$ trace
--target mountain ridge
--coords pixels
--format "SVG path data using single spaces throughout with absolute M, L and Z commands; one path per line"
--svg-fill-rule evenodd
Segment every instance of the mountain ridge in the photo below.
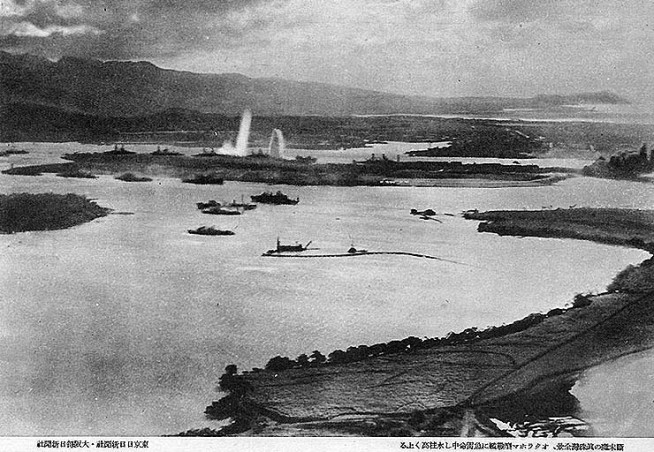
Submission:
M 147 61 L 103 61 L 64 56 L 56 62 L 28 54 L 16 55 L 0 51 L 0 105 L 15 103 L 26 103 L 59 108 L 71 112 L 111 117 L 127 117 L 151 114 L 175 108 L 180 108 L 206 113 L 236 115 L 250 107 L 257 115 L 296 115 L 347 116 L 355 114 L 391 114 L 484 113 L 500 111 L 504 108 L 554 107 L 582 103 L 629 103 L 626 99 L 610 92 L 584 93 L 569 95 L 539 95 L 532 98 L 486 97 L 436 98 L 424 96 L 410 96 L 316 82 L 294 81 L 271 77 L 253 78 L 240 74 L 203 74 L 161 68 Z

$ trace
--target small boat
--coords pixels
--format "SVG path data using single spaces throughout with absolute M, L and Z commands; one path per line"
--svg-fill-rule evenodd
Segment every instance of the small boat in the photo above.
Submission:
M 214 200 L 210 200 L 207 202 L 200 202 L 196 203 L 198 209 L 202 210 L 215 207 L 221 207 L 221 203 L 218 202 Z
M 410 212 L 413 215 L 429 216 L 433 216 L 436 215 L 435 211 L 431 209 L 427 209 L 422 211 L 420 211 L 416 209 L 411 209 Z
M 228 209 L 224 208 L 220 206 L 215 206 L 217 207 L 212 207 L 205 209 L 201 210 L 203 214 L 224 215 L 241 215 L 242 212 L 238 210 Z
M 221 154 L 216 153 L 214 149 L 208 150 L 205 148 L 203 148 L 202 152 L 199 154 L 194 154 L 193 157 L 199 157 L 203 158 L 206 157 L 215 157 L 220 155 Z
M 196 229 L 189 229 L 188 234 L 203 235 L 217 236 L 232 235 L 236 234 L 232 231 L 228 230 L 219 230 L 212 226 L 210 227 L 202 226 Z
M 285 205 L 294 205 L 299 203 L 299 197 L 294 200 L 285 195 L 280 190 L 275 193 L 269 192 L 265 192 L 259 195 L 251 196 L 252 201 L 262 203 L 268 204 Z
M 305 245 L 299 244 L 297 243 L 293 245 L 281 245 L 279 238 L 277 238 L 276 248 L 271 250 L 266 251 L 265 255 L 287 252 L 301 252 L 307 250 L 312 242 L 310 241 Z
M 241 202 L 236 202 L 238 201 L 234 200 L 230 203 L 225 205 L 227 207 L 236 208 L 246 210 L 251 210 L 256 209 L 257 205 L 256 204 L 246 203 L 244 202 L 243 195 L 241 198 Z
M 363 254 L 368 253 L 368 251 L 355 248 L 353 244 L 352 244 L 350 248 L 347 251 L 347 253 L 351 255 L 358 254 Z

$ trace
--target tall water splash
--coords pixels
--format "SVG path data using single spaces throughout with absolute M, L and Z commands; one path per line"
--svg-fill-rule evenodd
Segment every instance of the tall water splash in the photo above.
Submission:
M 282 158 L 284 154 L 285 148 L 285 143 L 282 131 L 279 129 L 273 129 L 270 140 L 268 152 L 271 157 Z
M 237 138 L 236 145 L 236 154 L 240 156 L 246 156 L 249 139 L 250 127 L 252 116 L 250 110 L 246 108 L 243 113 L 241 120 L 239 131 Z

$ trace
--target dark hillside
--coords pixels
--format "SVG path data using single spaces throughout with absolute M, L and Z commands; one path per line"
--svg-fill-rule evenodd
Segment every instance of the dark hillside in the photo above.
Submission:
M 103 116 L 124 117 L 146 115 L 174 108 L 229 115 L 238 115 L 247 107 L 252 108 L 257 115 L 302 115 L 345 116 L 355 114 L 391 114 L 400 113 L 423 114 L 446 113 L 480 113 L 498 111 L 504 108 L 553 106 L 593 101 L 613 103 L 626 101 L 611 93 L 587 94 L 569 96 L 544 96 L 528 99 L 477 97 L 440 99 L 421 96 L 407 96 L 319 83 L 290 81 L 270 78 L 252 78 L 238 74 L 201 74 L 163 69 L 147 62 L 102 61 L 67 57 L 55 62 L 38 57 L 0 52 L 0 104 L 15 103 L 32 103 L 51 106 L 71 111 Z

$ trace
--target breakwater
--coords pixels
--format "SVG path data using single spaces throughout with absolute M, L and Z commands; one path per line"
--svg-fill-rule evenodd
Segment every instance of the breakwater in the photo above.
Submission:
M 303 258 L 307 259 L 314 258 L 329 258 L 352 257 L 356 257 L 376 255 L 390 255 L 407 256 L 447 262 L 462 265 L 470 265 L 460 262 L 424 254 L 410 252 L 394 251 L 358 251 L 351 253 L 341 253 L 319 254 L 311 254 L 307 255 L 295 254 L 271 253 L 265 253 L 261 255 L 264 257 L 291 258 Z

